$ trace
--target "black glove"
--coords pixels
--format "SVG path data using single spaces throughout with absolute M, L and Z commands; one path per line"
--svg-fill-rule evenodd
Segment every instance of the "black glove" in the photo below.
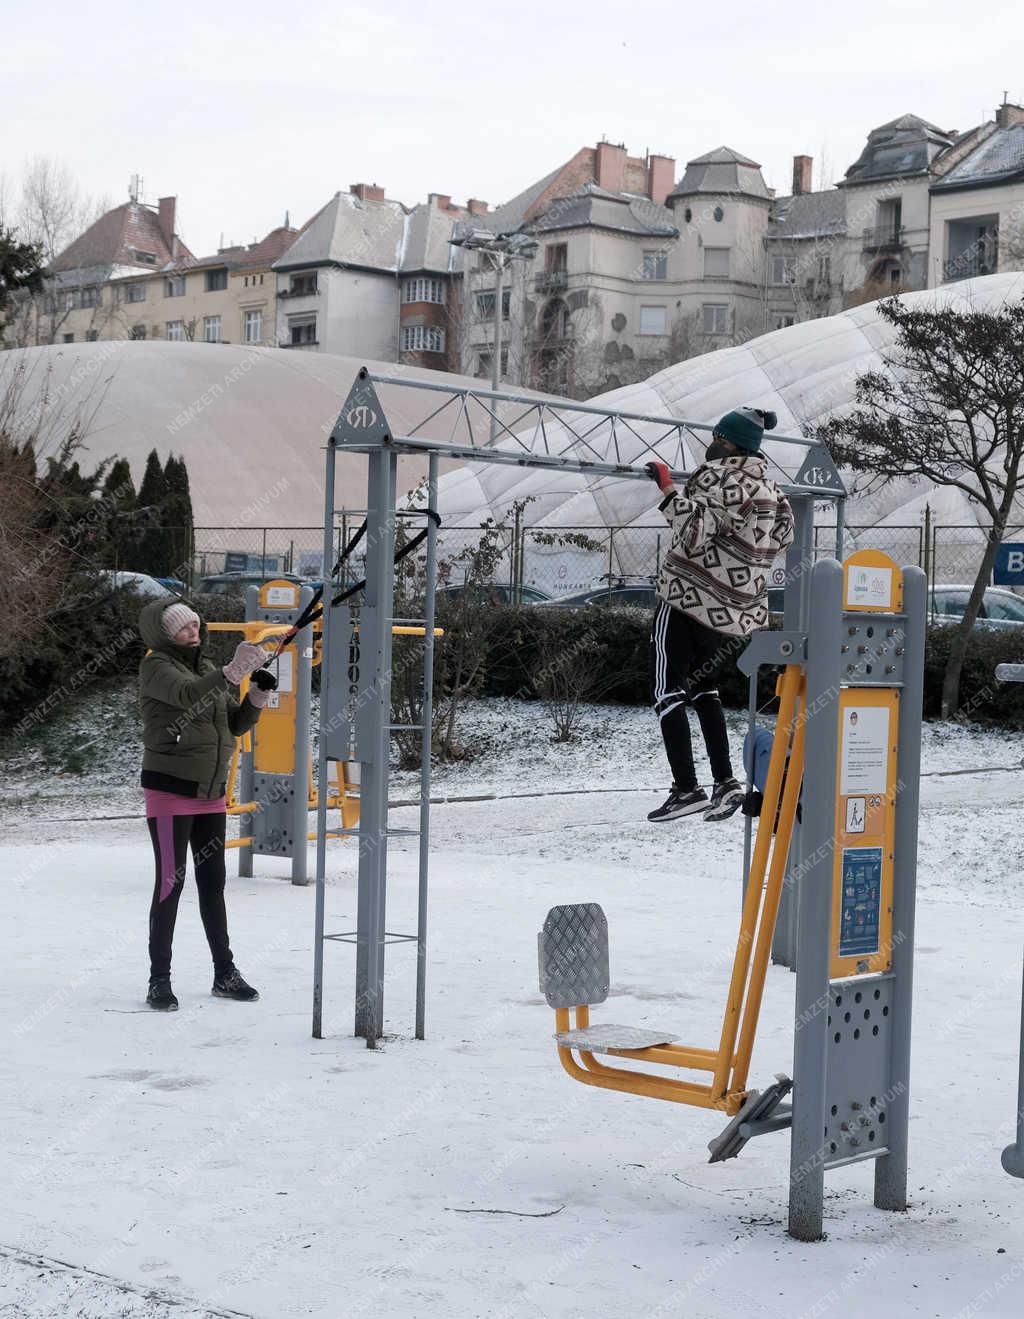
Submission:
M 745 795 L 741 808 L 742 814 L 756 819 L 760 816 L 763 803 L 763 794 L 756 789 L 753 789 Z
M 251 683 L 263 691 L 273 691 L 277 689 L 278 685 L 278 680 L 268 669 L 261 668 L 254 671 L 251 676 Z

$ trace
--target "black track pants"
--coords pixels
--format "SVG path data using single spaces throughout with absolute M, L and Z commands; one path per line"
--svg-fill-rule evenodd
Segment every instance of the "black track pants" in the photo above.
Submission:
M 718 682 L 723 666 L 737 655 L 744 645 L 744 639 L 711 630 L 659 600 L 652 627 L 652 677 L 653 699 L 675 785 L 684 792 L 697 788 L 687 706 L 691 705 L 697 714 L 715 783 L 733 777 L 725 720 L 718 689 Z
M 184 885 L 187 851 L 191 847 L 201 917 L 216 973 L 227 971 L 233 963 L 228 937 L 225 903 L 225 860 L 224 849 L 226 814 L 220 812 L 210 814 L 167 816 L 147 819 L 156 861 L 156 879 L 149 920 L 150 977 L 170 974 L 173 935 L 179 899 Z

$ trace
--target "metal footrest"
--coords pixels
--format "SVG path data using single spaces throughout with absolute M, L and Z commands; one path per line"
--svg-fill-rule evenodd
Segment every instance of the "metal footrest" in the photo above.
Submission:
M 580 1049 L 585 1051 L 605 1053 L 614 1050 L 627 1050 L 642 1049 L 675 1042 L 679 1038 L 670 1033 L 607 1023 L 554 1034 L 557 1044 L 561 1047 Z
M 710 1154 L 709 1162 L 716 1162 L 737 1156 L 750 1138 L 789 1126 L 789 1121 L 774 1123 L 770 1121 L 770 1116 L 792 1089 L 792 1079 L 782 1074 L 778 1074 L 775 1082 L 763 1092 L 751 1091 L 741 1109 L 730 1121 L 719 1136 L 708 1143 Z M 759 1124 L 764 1124 L 762 1130 L 758 1130 Z M 747 1134 L 742 1134 L 741 1128 L 745 1129 Z

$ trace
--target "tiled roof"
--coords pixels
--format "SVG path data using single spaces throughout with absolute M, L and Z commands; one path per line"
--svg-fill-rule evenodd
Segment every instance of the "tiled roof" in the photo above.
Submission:
M 1024 175 L 1024 124 L 1016 124 L 1003 129 L 998 128 L 933 186 L 932 191 L 952 190 L 960 188 L 985 186 L 1002 182 Z
M 401 203 L 390 201 L 362 201 L 353 194 L 338 192 L 308 223 L 283 255 L 274 262 L 275 269 L 289 269 L 316 263 L 327 262 L 395 272 L 399 267 L 405 234 L 406 209 Z
M 405 232 L 400 259 L 400 269 L 405 272 L 425 271 L 448 273 L 455 268 L 455 254 L 458 250 L 451 247 L 449 241 L 454 234 L 457 222 L 466 223 L 464 218 L 454 216 L 429 202 L 416 205 L 406 218 Z M 471 217 L 469 223 L 475 223 L 475 217 Z
M 222 249 L 214 254 L 199 258 L 190 256 L 169 264 L 168 269 L 192 269 L 226 267 L 231 270 L 243 270 L 270 266 L 287 251 L 300 231 L 290 227 L 281 226 L 273 230 L 261 240 L 248 246 L 238 245 Z
M 840 235 L 846 233 L 846 195 L 841 189 L 832 189 L 777 198 L 773 200 L 767 233 L 768 238 L 787 239 L 805 239 Z
M 54 271 L 65 271 L 83 267 L 133 265 L 143 269 L 158 269 L 175 258 L 160 228 L 156 211 L 140 203 L 128 202 L 105 213 L 56 258 L 53 264 Z M 154 254 L 154 262 L 142 261 L 134 254 L 139 251 Z M 178 258 L 191 256 L 188 249 L 178 240 Z
M 688 162 L 683 175 L 666 200 L 699 194 L 743 195 L 766 199 L 770 196 L 758 163 L 724 145 Z

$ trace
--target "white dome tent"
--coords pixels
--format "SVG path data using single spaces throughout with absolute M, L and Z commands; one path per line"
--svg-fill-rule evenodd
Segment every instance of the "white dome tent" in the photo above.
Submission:
M 776 411 L 779 434 L 808 435 L 833 412 L 852 405 L 856 377 L 884 365 L 884 355 L 895 339 L 894 329 L 880 318 L 876 302 L 776 331 L 744 344 L 677 363 L 644 381 L 600 395 L 587 405 L 653 417 L 670 416 L 710 425 L 732 407 L 748 404 Z M 447 544 L 456 544 L 455 528 L 478 526 L 484 518 L 505 519 L 518 501 L 528 500 L 522 524 L 546 534 L 569 528 L 589 529 L 603 549 L 591 553 L 571 546 L 545 545 L 526 537 L 522 579 L 557 595 L 596 583 L 603 577 L 648 575 L 653 571 L 661 522 L 655 490 L 635 481 L 472 463 L 441 477 L 438 508 L 449 530 Z M 879 490 L 863 491 L 853 487 L 846 506 L 847 550 L 871 543 L 910 563 L 920 556 L 926 504 L 936 525 L 961 527 L 958 540 L 973 547 L 983 540 L 978 508 L 958 490 L 932 488 L 927 482 L 889 481 Z M 959 282 L 947 287 L 902 295 L 904 302 L 924 307 L 997 308 L 1024 295 L 1024 273 L 1015 272 Z M 766 436 L 765 448 L 779 473 L 793 474 L 802 452 Z M 700 431 L 683 443 L 693 466 L 700 460 L 707 437 Z M 642 441 L 623 444 L 623 461 L 642 461 Z M 834 522 L 834 505 L 822 505 L 818 518 L 820 529 Z M 832 550 L 832 534 L 819 530 L 822 553 Z M 515 441 L 503 437 L 498 445 L 511 448 Z M 606 427 L 597 433 L 608 443 Z M 939 579 L 950 577 L 939 565 Z

